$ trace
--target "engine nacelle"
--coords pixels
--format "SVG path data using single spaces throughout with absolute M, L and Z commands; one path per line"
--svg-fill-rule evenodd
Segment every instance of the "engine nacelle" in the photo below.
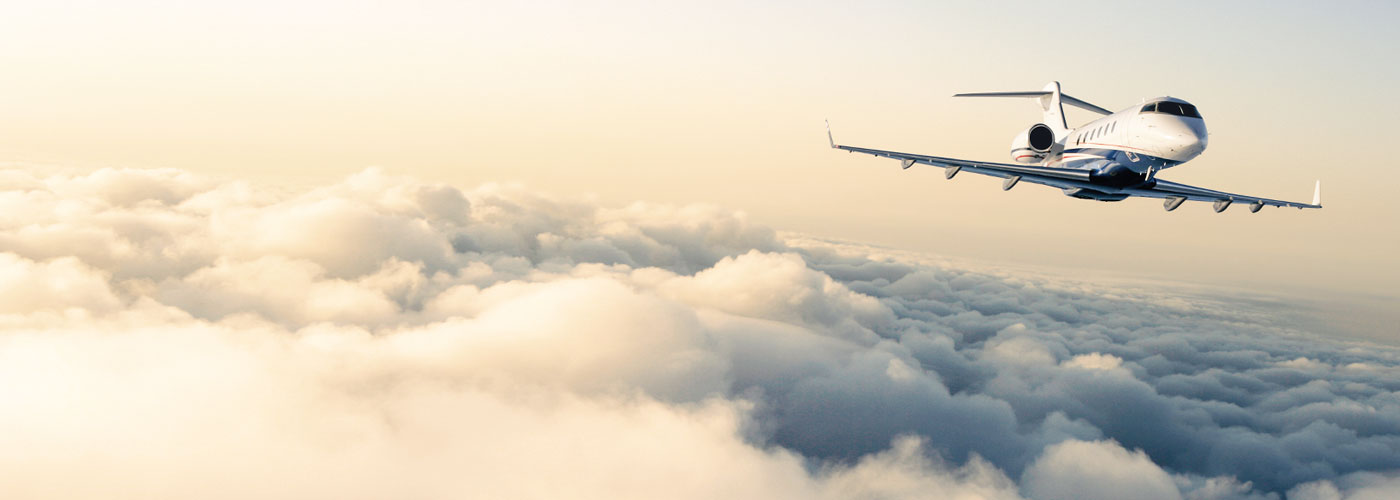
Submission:
M 1047 126 L 1043 124 L 1035 124 L 1017 135 L 1013 140 L 1010 153 L 1014 162 L 1033 164 L 1042 162 L 1048 155 L 1056 141 L 1054 132 Z

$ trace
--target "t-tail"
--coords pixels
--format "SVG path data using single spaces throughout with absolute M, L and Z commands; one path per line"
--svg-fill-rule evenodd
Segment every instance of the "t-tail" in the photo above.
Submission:
M 1056 138 L 1065 137 L 1069 132 L 1062 104 L 1066 104 L 1104 115 L 1111 115 L 1111 111 L 1062 93 L 1060 83 L 1055 81 L 1049 83 L 1040 91 L 1002 92 L 967 93 L 955 94 L 955 97 L 1013 97 L 1036 98 L 1043 112 L 1043 123 L 1052 129 Z
M 1062 104 L 1063 96 L 1059 81 L 1053 81 L 1046 85 L 1043 91 L 1051 93 L 1049 95 L 1043 96 L 1038 99 L 1044 115 L 1044 123 L 1052 127 L 1056 133 L 1056 137 L 1063 137 L 1068 131 L 1067 121 L 1066 121 Z

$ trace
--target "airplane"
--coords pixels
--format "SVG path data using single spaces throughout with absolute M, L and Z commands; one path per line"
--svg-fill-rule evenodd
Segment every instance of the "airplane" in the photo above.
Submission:
M 1177 183 L 1157 178 L 1158 172 L 1184 163 L 1199 156 L 1207 146 L 1208 134 L 1202 117 L 1195 106 L 1181 99 L 1170 97 L 1147 98 L 1140 104 L 1114 112 L 1062 93 L 1059 82 L 1050 82 L 1041 91 L 962 93 L 953 97 L 1012 97 L 1037 99 L 1043 113 L 1043 120 L 1014 136 L 1010 153 L 1013 163 L 984 162 L 838 145 L 826 125 L 831 148 L 896 159 L 905 170 L 916 164 L 925 164 L 944 168 L 947 180 L 963 171 L 1003 178 L 1002 188 L 1007 191 L 1022 181 L 1059 188 L 1069 197 L 1103 201 L 1120 201 L 1133 196 L 1164 199 L 1164 210 L 1171 212 L 1188 200 L 1212 202 L 1215 213 L 1222 212 L 1234 202 L 1248 203 L 1251 213 L 1258 212 L 1263 206 L 1320 208 L 1320 179 L 1315 185 L 1312 202 L 1308 204 L 1235 194 Z M 1068 128 L 1063 109 L 1064 103 L 1105 116 L 1074 129 Z

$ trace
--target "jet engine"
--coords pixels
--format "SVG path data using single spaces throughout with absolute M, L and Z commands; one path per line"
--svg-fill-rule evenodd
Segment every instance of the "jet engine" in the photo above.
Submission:
M 1038 123 L 1019 133 L 1013 140 L 1010 153 L 1014 162 L 1032 164 L 1041 163 L 1047 156 L 1055 143 L 1055 136 L 1053 132 L 1048 126 Z

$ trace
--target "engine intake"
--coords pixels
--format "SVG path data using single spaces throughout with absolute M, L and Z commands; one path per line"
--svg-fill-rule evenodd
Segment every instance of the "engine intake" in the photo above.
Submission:
M 1054 133 L 1048 126 L 1038 123 L 1019 133 L 1013 140 L 1011 148 L 1011 155 L 1014 162 L 1031 164 L 1038 163 L 1044 160 L 1056 142 Z

